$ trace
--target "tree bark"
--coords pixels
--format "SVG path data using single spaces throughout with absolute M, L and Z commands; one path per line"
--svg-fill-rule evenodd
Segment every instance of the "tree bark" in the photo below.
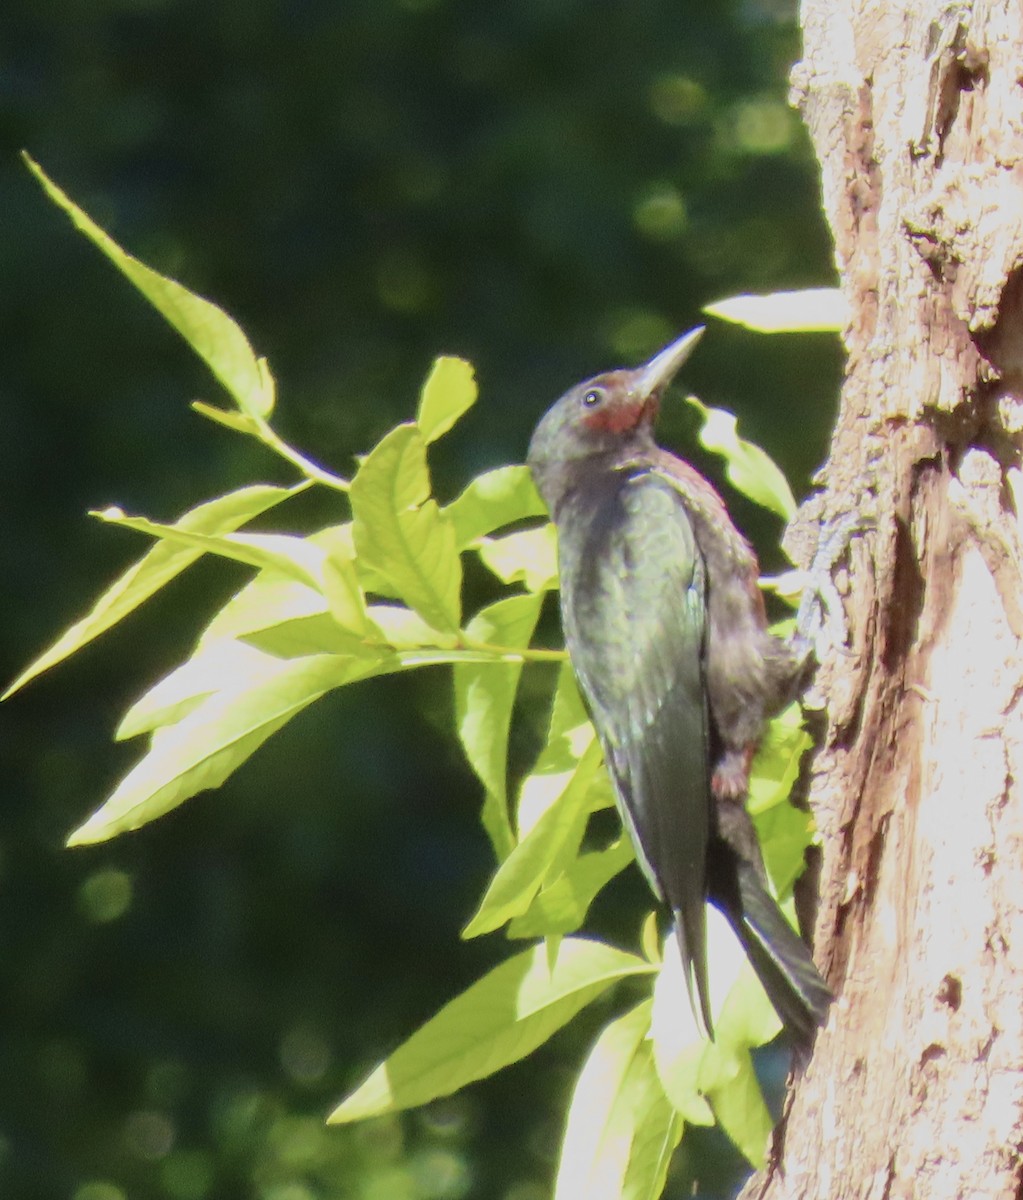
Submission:
M 874 525 L 851 545 L 846 584 L 852 655 L 832 654 L 817 676 L 828 722 L 809 790 L 824 846 L 815 954 L 838 997 L 811 1061 L 792 1092 L 771 1167 L 750 1181 L 744 1196 L 781 1198 L 1016 1197 L 1023 1192 L 1023 620 L 1020 443 L 1023 419 L 1023 17 L 1019 0 L 976 0 L 958 5 L 928 0 L 803 0 L 804 59 L 794 71 L 794 88 L 821 162 L 824 205 L 849 306 L 847 376 L 823 486 L 825 519 L 862 510 Z

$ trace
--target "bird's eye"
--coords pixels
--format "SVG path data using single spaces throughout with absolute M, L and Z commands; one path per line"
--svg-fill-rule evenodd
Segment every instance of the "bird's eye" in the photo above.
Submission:
M 602 393 L 596 389 L 591 389 L 585 393 L 582 399 L 583 405 L 590 408 L 594 407 L 600 403 L 602 399 Z

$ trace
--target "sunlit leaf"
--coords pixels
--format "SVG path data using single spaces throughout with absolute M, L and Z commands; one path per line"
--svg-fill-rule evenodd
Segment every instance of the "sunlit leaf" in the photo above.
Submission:
M 403 606 L 377 604 L 368 606 L 368 614 L 381 640 L 397 649 L 438 646 L 452 648 L 458 643 L 457 634 L 443 633 L 428 623 L 418 614 Z M 487 656 L 487 661 L 492 661 L 492 656 Z
M 629 1158 L 634 1128 L 622 1121 L 621 1102 L 626 1079 L 648 1032 L 650 1017 L 650 1001 L 644 1002 L 606 1027 L 593 1047 L 578 1077 L 569 1110 L 555 1190 L 555 1200 L 572 1200 L 583 1195 L 590 1200 L 619 1200 Z
M 673 933 L 664 943 L 663 960 L 654 985 L 653 1006 L 651 1022 L 654 1060 L 661 1084 L 675 1108 L 689 1124 L 712 1125 L 714 1120 L 712 1111 L 701 1089 L 700 1069 L 708 1043 L 702 1035 L 692 1010 L 678 947 Z M 718 981 L 712 971 L 711 987 Z
M 755 823 L 767 870 L 777 894 L 782 897 L 790 896 L 794 884 L 804 871 L 806 850 L 815 841 L 815 827 L 812 814 L 786 802 L 771 808 L 756 818 Z
M 192 656 L 150 687 L 126 712 L 115 733 L 116 740 L 127 740 L 177 723 L 207 698 L 223 690 L 227 683 L 233 691 L 241 692 L 260 685 L 264 679 L 268 668 L 265 656 L 246 643 L 229 640 L 199 642 Z
M 126 571 L 101 595 L 87 615 L 64 632 L 48 650 L 27 667 L 4 694 L 8 697 L 33 678 L 62 661 L 120 621 L 198 559 L 204 552 L 196 547 L 161 541 Z M 277 504 L 305 489 L 306 483 L 290 488 L 263 486 L 247 487 L 205 503 L 185 513 L 175 525 L 177 529 L 213 535 L 233 531 Z
M 753 1162 L 753 1154 L 762 1154 L 771 1125 L 768 1117 L 765 1134 L 762 1117 L 766 1110 L 761 1096 L 758 1103 L 751 1089 L 760 1090 L 754 1077 L 744 1077 L 750 1065 L 749 1048 L 770 1042 L 782 1028 L 780 1021 L 726 919 L 711 907 L 708 912 L 709 977 L 715 1040 L 711 1042 L 701 1036 L 689 1004 L 681 962 L 673 936 L 666 941 L 664 962 L 655 984 L 652 1020 L 654 1058 L 661 1083 L 677 1110 L 692 1124 L 711 1124 L 716 1116 L 740 1149 Z
M 794 807 L 790 799 L 793 787 L 799 775 L 802 755 L 811 747 L 812 741 L 805 729 L 800 708 L 794 704 L 769 723 L 766 734 L 754 759 L 751 772 L 748 807 L 753 816 L 768 872 L 779 895 L 786 897 L 805 867 L 805 851 L 814 839 L 814 824 L 811 812 Z
M 593 741 L 595 734 L 577 686 L 573 670 L 566 662 L 560 669 L 553 699 L 546 742 L 532 771 L 522 783 L 517 810 L 518 837 L 524 837 L 562 793 L 576 770 L 580 760 Z
M 456 357 L 443 356 L 436 359 L 422 390 L 416 422 L 425 442 L 430 443 L 449 430 L 464 413 L 475 403 L 478 391 L 472 365 L 464 360 Z
M 672 1158 L 681 1141 L 684 1131 L 684 1120 L 667 1099 L 654 1069 L 651 1048 L 646 1044 L 642 1049 L 642 1061 L 634 1066 L 626 1102 L 636 1114 L 632 1150 L 622 1189 L 622 1200 L 658 1200 L 664 1189 Z
M 214 616 L 198 640 L 198 648 L 231 639 L 240 639 L 282 622 L 311 616 L 328 615 L 328 602 L 323 592 L 290 576 L 282 575 L 275 571 L 261 571 L 240 589 Z
M 457 665 L 453 673 L 456 724 L 465 754 L 485 787 L 482 821 L 499 859 L 505 858 L 512 848 L 514 840 L 508 809 L 507 784 L 507 749 L 513 709 L 522 667 L 515 663 Z M 539 615 L 543 596 L 530 594 L 506 598 L 481 611 L 466 627 L 466 637 L 473 642 L 520 649 L 528 645 Z
M 458 497 L 443 510 L 454 526 L 458 548 L 464 549 L 480 538 L 504 526 L 523 519 L 546 515 L 546 509 L 536 489 L 528 468 L 524 464 L 497 468 L 475 477 Z
M 683 1123 L 666 1098 L 654 1072 L 650 1046 L 646 1038 L 650 1017 L 650 1001 L 646 1001 L 605 1028 L 594 1046 L 578 1079 L 571 1103 L 555 1189 L 555 1200 L 572 1200 L 583 1195 L 589 1200 L 654 1200 L 661 1194 L 672 1154 L 682 1135 Z
M 130 529 L 184 547 L 226 558 L 257 569 L 271 570 L 321 591 L 325 590 L 323 575 L 324 552 L 306 539 L 279 534 L 209 534 L 126 515 L 118 508 L 108 508 L 91 514 L 107 523 Z
M 643 954 L 646 959 L 659 967 L 662 962 L 662 951 L 659 928 L 658 915 L 657 911 L 651 910 L 647 914 L 642 923 L 640 933 L 640 942 Z
M 461 563 L 455 544 L 454 528 L 430 497 L 424 442 L 415 424 L 403 424 L 390 431 L 361 464 L 351 486 L 350 496 L 354 518 L 354 540 L 360 562 L 387 580 L 401 598 L 428 623 L 440 631 L 456 632 L 460 624 Z
M 603 944 L 583 939 L 564 939 L 551 964 L 543 944 L 507 959 L 441 1010 L 385 1061 L 330 1115 L 330 1122 L 343 1123 L 414 1107 L 449 1094 L 528 1055 L 616 981 L 651 971 L 643 960 Z
M 463 937 L 470 938 L 498 929 L 509 920 L 525 912 L 547 876 L 565 855 L 575 856 L 592 806 L 589 801 L 591 785 L 601 765 L 601 752 L 596 742 L 592 742 L 563 786 L 536 824 L 518 843 L 499 867 L 476 912 L 463 931 Z
M 163 725 L 154 732 L 149 751 L 122 781 L 105 804 L 68 838 L 69 846 L 102 841 L 145 824 L 166 813 L 196 793 L 218 786 L 274 732 L 328 690 L 374 673 L 383 664 L 374 659 L 324 655 L 300 659 L 278 659 L 249 647 L 251 658 L 248 671 L 209 679 L 209 692 L 172 725 Z
M 258 434 L 260 429 L 259 422 L 247 413 L 231 409 L 223 409 L 195 399 L 190 405 L 193 410 L 208 419 L 224 427 L 250 436 Z
M 554 526 L 549 523 L 539 527 L 518 531 L 500 537 L 483 539 L 478 546 L 479 557 L 496 576 L 506 583 L 522 582 L 530 591 L 548 590 L 557 587 L 557 542 Z
M 70 218 L 75 226 L 88 237 L 185 339 L 206 363 L 243 412 L 265 419 L 274 407 L 274 385 L 266 360 L 257 357 L 243 331 L 230 316 L 209 301 L 194 294 L 177 282 L 158 273 L 127 253 L 63 192 L 28 155 L 23 154 L 25 161 L 48 195 Z
M 848 321 L 848 306 L 842 292 L 836 288 L 814 288 L 809 289 L 760 295 L 740 295 L 704 306 L 703 311 L 720 319 L 739 324 L 756 331 L 765 333 L 820 332 L 842 332 Z
M 801 758 L 813 743 L 805 728 L 802 712 L 798 704 L 792 704 L 769 723 L 751 766 L 748 808 L 752 814 L 758 815 L 774 805 L 785 802 L 792 793 L 793 786 L 799 775 Z
M 512 920 L 508 930 L 509 938 L 528 938 L 575 932 L 583 923 L 594 899 L 606 884 L 634 860 L 634 852 L 629 838 L 624 835 L 605 850 L 583 852 L 559 875 L 550 883 L 545 883 L 522 915 Z
M 737 1056 L 737 1069 L 727 1084 L 710 1092 L 710 1099 L 717 1122 L 755 1170 L 764 1165 L 774 1123 L 768 1110 L 748 1051 L 740 1051 Z
M 727 477 L 734 487 L 756 503 L 774 512 L 787 521 L 794 517 L 797 507 L 789 485 L 783 473 L 762 448 L 740 437 L 737 432 L 737 421 L 734 415 L 723 410 L 704 406 L 695 396 L 689 396 L 688 401 L 701 415 L 703 422 L 699 435 L 700 443 L 708 450 L 719 455 L 725 460 Z
M 245 635 L 244 639 L 247 644 L 276 657 L 293 659 L 326 653 L 344 655 L 365 653 L 366 642 L 360 635 L 339 625 L 331 614 L 325 613 L 289 619 L 266 625 Z

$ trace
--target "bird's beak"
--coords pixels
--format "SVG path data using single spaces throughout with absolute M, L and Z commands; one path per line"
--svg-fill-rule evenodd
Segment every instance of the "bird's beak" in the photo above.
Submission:
M 633 389 L 633 394 L 643 398 L 654 395 L 670 383 L 691 353 L 704 331 L 704 326 L 699 326 L 681 336 L 658 353 L 643 367 L 639 368 L 636 382 Z

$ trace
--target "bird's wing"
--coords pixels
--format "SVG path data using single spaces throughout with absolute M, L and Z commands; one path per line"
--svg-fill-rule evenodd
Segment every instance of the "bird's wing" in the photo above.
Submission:
M 704 660 L 706 595 L 704 565 L 682 498 L 668 480 L 648 470 L 616 473 L 598 485 L 581 506 L 583 537 L 562 538 L 562 600 L 566 639 L 575 670 L 603 744 L 610 773 L 641 864 L 653 888 L 673 908 L 691 996 L 694 979 L 705 1024 L 711 1029 L 706 979 L 705 886 L 710 807 L 708 729 Z

